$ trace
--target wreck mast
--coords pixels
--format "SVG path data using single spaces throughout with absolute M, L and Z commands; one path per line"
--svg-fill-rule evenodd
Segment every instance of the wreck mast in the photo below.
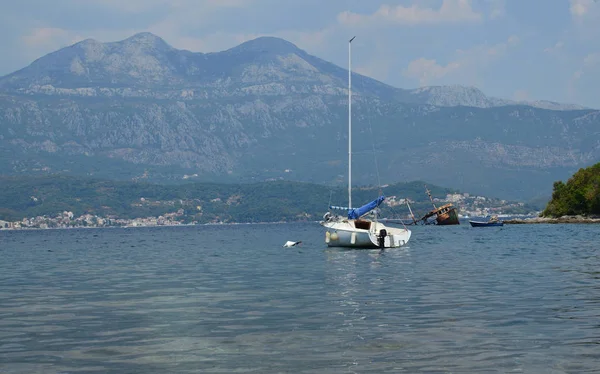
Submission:
M 437 208 L 434 203 L 434 201 L 429 190 L 428 189 L 426 185 L 425 186 L 426 192 L 429 197 L 432 204 L 435 210 L 436 208 L 437 210 Z

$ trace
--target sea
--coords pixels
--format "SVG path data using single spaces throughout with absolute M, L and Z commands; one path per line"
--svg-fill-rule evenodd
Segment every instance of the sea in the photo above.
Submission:
M 572 224 L 507 225 L 503 227 L 473 228 L 464 222 L 458 226 L 411 226 L 412 238 L 406 247 L 383 250 L 353 250 L 325 247 L 323 229 L 316 223 L 293 223 L 136 228 L 0 231 L 0 373 L 501 373 L 600 373 L 600 225 Z M 302 242 L 296 247 L 282 247 L 287 240 Z

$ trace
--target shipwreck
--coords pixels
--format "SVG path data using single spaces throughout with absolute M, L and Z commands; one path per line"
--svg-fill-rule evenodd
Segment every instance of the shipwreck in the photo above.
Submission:
M 435 203 L 426 185 L 425 187 L 426 192 L 429 197 L 434 209 L 430 211 L 419 219 L 417 220 L 409 207 L 410 212 L 413 219 L 413 224 L 423 224 L 427 225 L 431 224 L 440 225 L 460 225 L 457 208 L 451 203 L 446 204 L 439 207 L 436 207 Z

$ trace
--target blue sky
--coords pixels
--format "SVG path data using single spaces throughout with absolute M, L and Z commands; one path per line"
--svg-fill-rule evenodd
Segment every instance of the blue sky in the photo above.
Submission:
M 457 84 L 478 87 L 488 95 L 519 100 L 549 100 L 600 108 L 600 0 L 591 0 L 51 0 L 21 0 L 0 4 L 0 76 L 24 67 L 42 55 L 89 37 L 104 42 L 120 40 L 140 31 L 152 31 L 174 47 L 202 52 L 213 52 L 230 48 L 244 41 L 265 35 L 283 37 L 312 54 L 345 67 L 347 63 L 347 38 L 357 34 L 353 49 L 353 66 L 357 71 L 398 87 L 411 88 L 427 85 Z

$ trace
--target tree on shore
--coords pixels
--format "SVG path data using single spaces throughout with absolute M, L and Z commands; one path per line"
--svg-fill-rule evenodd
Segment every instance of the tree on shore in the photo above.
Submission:
M 600 215 L 600 162 L 590 167 L 579 169 L 565 184 L 561 181 L 554 182 L 552 198 L 542 213 L 542 217 L 558 217 L 566 215 L 582 215 L 586 216 L 595 215 Z

